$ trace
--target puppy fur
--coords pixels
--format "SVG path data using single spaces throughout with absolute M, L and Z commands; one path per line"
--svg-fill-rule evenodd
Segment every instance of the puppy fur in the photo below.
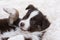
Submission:
M 19 30 L 18 24 L 20 20 L 18 11 L 16 9 L 9 9 L 9 8 L 6 9 L 7 8 L 3 9 L 5 12 L 9 14 L 9 18 L 0 19 L 0 40 L 7 40 L 10 37 L 17 34 L 17 32 L 20 32 L 18 31 Z M 15 12 L 14 14 L 12 13 Z M 13 11 L 14 10 L 14 11 Z M 13 11 L 13 12 L 12 11 Z M 15 26 L 14 26 L 15 25 Z

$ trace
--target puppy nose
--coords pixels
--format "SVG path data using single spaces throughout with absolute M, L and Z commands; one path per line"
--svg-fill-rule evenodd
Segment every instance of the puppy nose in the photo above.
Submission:
M 22 23 L 20 23 L 20 26 L 23 27 L 25 25 L 22 21 Z

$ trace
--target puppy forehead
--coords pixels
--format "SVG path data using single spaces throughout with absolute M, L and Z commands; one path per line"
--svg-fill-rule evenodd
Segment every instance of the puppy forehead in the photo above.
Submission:
M 38 11 L 33 11 L 30 15 L 28 19 L 30 19 L 35 16 L 39 14 Z

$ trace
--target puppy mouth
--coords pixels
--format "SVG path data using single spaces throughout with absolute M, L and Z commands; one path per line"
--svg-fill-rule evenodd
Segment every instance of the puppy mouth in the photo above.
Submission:
M 28 31 L 23 29 L 24 28 L 19 28 L 23 31 Z

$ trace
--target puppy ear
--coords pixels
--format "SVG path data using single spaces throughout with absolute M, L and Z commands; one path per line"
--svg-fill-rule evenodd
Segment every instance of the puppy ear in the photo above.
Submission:
M 50 24 L 49 20 L 45 17 L 42 21 L 41 31 L 42 30 L 43 30 L 47 29 L 50 25 Z
M 28 8 L 27 6 L 26 10 L 31 9 L 35 9 L 35 7 L 34 6 L 30 4 L 29 6 L 28 4 Z
M 17 20 L 19 17 L 19 13 L 16 9 L 12 8 L 3 8 L 4 11 L 9 14 L 9 24 L 13 24 L 13 22 Z

